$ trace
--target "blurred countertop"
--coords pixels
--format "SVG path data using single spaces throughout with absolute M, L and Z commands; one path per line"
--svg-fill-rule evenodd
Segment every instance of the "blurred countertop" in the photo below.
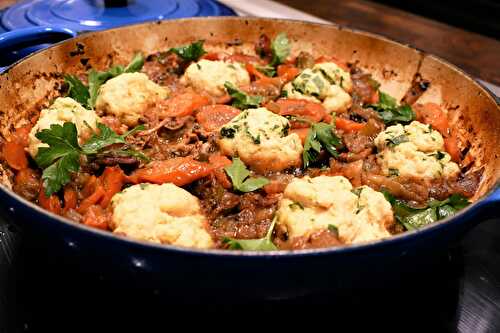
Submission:
M 495 39 L 461 29 L 397 9 L 369 1 L 359 0 L 344 0 L 340 1 L 324 0 L 305 1 L 301 0 L 278 0 L 277 2 L 287 5 L 329 21 L 346 26 L 380 34 L 441 57 L 460 67 L 471 74 L 485 81 L 500 85 L 500 41 Z

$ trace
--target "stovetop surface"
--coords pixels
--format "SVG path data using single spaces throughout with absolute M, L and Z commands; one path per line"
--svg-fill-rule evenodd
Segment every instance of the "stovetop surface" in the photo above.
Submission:
M 280 329 L 296 328 L 301 324 L 307 324 L 311 328 L 322 323 L 329 323 L 338 329 L 395 329 L 405 332 L 411 331 L 468 332 L 500 332 L 500 220 L 491 220 L 483 223 L 469 233 L 462 243 L 445 253 L 437 253 L 432 263 L 414 276 L 402 278 L 397 285 L 381 285 L 376 289 L 332 291 L 286 300 L 261 301 L 236 299 L 230 295 L 224 295 L 219 300 L 171 299 L 167 293 L 150 290 L 145 286 L 119 285 L 105 279 L 98 273 L 84 273 L 75 262 L 61 254 L 48 253 L 42 244 L 36 240 L 36 236 L 17 231 L 7 247 L 3 234 L 0 256 L 0 332 L 38 332 L 66 330 L 113 329 L 113 331 L 135 328 L 144 330 L 167 329 L 173 322 L 182 323 L 185 328 L 201 325 L 207 328 L 237 329 L 239 324 L 246 328 L 262 328 L 263 323 L 270 318 L 272 323 L 267 328 L 275 326 Z M 193 320 L 181 320 L 187 316 Z

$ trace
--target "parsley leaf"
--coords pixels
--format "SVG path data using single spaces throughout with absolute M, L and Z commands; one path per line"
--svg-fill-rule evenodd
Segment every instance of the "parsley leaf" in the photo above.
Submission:
M 81 147 L 78 142 L 78 132 L 75 124 L 70 122 L 65 122 L 62 126 L 57 124 L 52 124 L 49 129 L 44 129 L 34 135 L 43 143 L 47 144 L 50 147 L 40 147 L 35 157 L 35 161 L 40 168 L 44 169 L 42 175 L 43 184 L 45 189 L 45 194 L 49 196 L 57 192 L 65 185 L 71 181 L 71 173 L 79 172 L 80 167 L 80 157 L 83 155 L 89 155 L 98 154 L 102 150 L 114 144 L 126 144 L 125 137 L 145 127 L 139 126 L 128 132 L 122 135 L 118 135 L 109 128 L 103 124 L 97 124 L 100 133 L 94 135 Z M 144 159 L 148 158 L 141 153 L 130 149 L 116 149 L 111 151 L 122 156 L 132 156 Z
M 78 171 L 80 167 L 80 156 L 78 152 L 72 151 L 74 152 L 69 152 L 63 156 L 54 163 L 44 170 L 42 174 L 43 183 L 45 190 L 45 194 L 48 198 L 52 194 L 58 192 L 65 184 L 69 183 L 71 179 L 70 174 Z
M 110 149 L 106 149 L 102 151 L 100 151 L 95 155 L 95 159 L 97 160 L 109 157 L 130 157 L 138 159 L 136 160 L 141 160 L 145 162 L 149 162 L 150 158 L 142 153 L 142 152 L 131 149 L 125 145 L 119 148 Z
M 172 48 L 168 51 L 175 53 L 185 61 L 196 61 L 202 56 L 207 53 L 204 49 L 203 46 L 204 40 L 200 40 L 191 44 L 179 47 L 173 48 Z
M 417 208 L 409 206 L 403 201 L 395 198 L 388 191 L 382 191 L 387 200 L 391 203 L 397 221 L 403 225 L 408 230 L 414 230 L 447 217 L 452 216 L 469 204 L 469 201 L 464 197 L 458 194 L 454 194 L 442 201 L 431 199 L 425 207 Z
M 265 237 L 258 239 L 242 239 L 224 238 L 223 242 L 229 245 L 229 249 L 243 250 L 248 251 L 268 251 L 279 250 L 274 244 L 271 239 L 272 235 L 276 222 L 276 215 L 271 224 Z
M 126 143 L 125 138 L 129 135 L 138 131 L 144 130 L 146 128 L 142 125 L 136 126 L 136 127 L 122 135 L 119 135 L 112 130 L 112 129 L 101 123 L 98 123 L 97 126 L 99 133 L 94 133 L 93 135 L 82 147 L 83 152 L 88 155 L 91 154 L 96 154 L 100 150 L 108 146 L 119 143 Z
M 383 108 L 395 108 L 397 107 L 397 103 L 395 98 L 391 96 L 390 95 L 380 91 L 379 94 L 379 101 L 378 105 L 379 105 Z
M 88 105 L 94 109 L 97 98 L 100 86 L 105 83 L 109 79 L 114 76 L 109 72 L 98 72 L 93 69 L 91 69 L 88 75 L 89 89 L 89 94 Z
M 332 125 L 325 123 L 315 123 L 310 128 L 305 141 L 303 154 L 303 158 L 304 168 L 310 167 L 310 164 L 317 161 L 322 148 L 328 151 L 329 154 L 337 158 L 338 154 L 337 148 L 340 148 L 342 145 L 340 139 L 333 133 L 333 129 Z
M 99 91 L 99 89 L 106 81 L 119 75 L 125 73 L 129 73 L 136 72 L 141 70 L 144 63 L 144 59 L 143 54 L 137 53 L 129 64 L 125 67 L 118 65 L 111 68 L 108 71 L 100 72 L 91 69 L 88 75 L 89 91 L 89 96 L 87 104 L 90 108 L 94 108 Z
M 84 85 L 80 79 L 74 75 L 65 75 L 64 78 L 65 81 L 68 85 L 68 91 L 67 95 L 79 103 L 83 106 L 88 109 L 90 108 L 88 104 L 89 97 L 90 97 L 88 88 Z
M 248 95 L 240 90 L 236 87 L 230 82 L 226 81 L 224 85 L 232 99 L 232 106 L 238 108 L 242 110 L 250 108 L 258 108 L 262 100 L 262 96 L 252 96 Z
M 269 66 L 276 66 L 284 62 L 289 55 L 291 51 L 291 47 L 288 39 L 286 33 L 279 33 L 271 43 L 272 58 Z
M 80 153 L 80 148 L 78 144 L 77 131 L 75 124 L 67 122 L 63 126 L 56 124 L 51 125 L 49 129 L 45 129 L 39 132 L 34 135 L 41 141 L 49 145 L 49 147 L 40 147 L 35 158 L 36 163 L 43 169 L 42 178 L 46 196 L 48 196 L 60 190 L 64 185 L 70 181 L 70 176 L 71 172 L 78 172 L 80 165 L 79 161 Z
M 332 132 L 333 127 L 329 124 L 325 123 L 317 123 L 313 125 L 314 130 L 315 128 L 317 138 L 321 143 L 324 148 L 333 156 L 339 156 L 336 147 L 341 146 L 341 142 L 339 138 Z
M 276 74 L 276 69 L 272 66 L 268 65 L 266 66 L 257 66 L 256 69 L 260 72 L 269 77 L 274 77 Z
M 116 149 L 109 151 L 110 154 L 116 156 L 134 157 L 141 160 L 145 162 L 149 162 L 150 158 L 143 154 L 142 152 L 131 149 Z
M 56 160 L 61 157 L 62 157 L 71 152 L 80 150 L 79 143 L 78 145 L 77 130 L 75 124 L 67 122 L 63 126 L 56 124 L 52 124 L 49 129 L 45 129 L 39 132 L 35 135 L 40 141 L 49 145 L 49 147 L 40 147 L 34 161 L 42 168 L 46 168 Z
M 144 64 L 145 58 L 144 60 L 144 56 L 140 53 L 136 53 L 135 55 L 129 64 L 125 67 L 124 72 L 126 73 L 130 73 L 137 72 L 141 70 Z
M 376 104 L 368 105 L 378 112 L 383 121 L 387 124 L 402 123 L 408 123 L 416 119 L 416 115 L 409 105 L 398 106 L 396 100 L 391 96 L 383 92 L 379 91 L 379 102 Z
M 249 192 L 254 191 L 260 188 L 269 183 L 269 180 L 263 177 L 255 178 L 248 178 L 250 175 L 250 173 L 244 164 L 239 158 L 233 158 L 231 165 L 224 168 L 226 172 L 231 179 L 234 189 L 243 192 Z

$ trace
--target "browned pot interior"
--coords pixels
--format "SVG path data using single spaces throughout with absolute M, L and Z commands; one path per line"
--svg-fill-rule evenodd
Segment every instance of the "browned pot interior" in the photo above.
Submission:
M 381 89 L 400 100 L 410 87 L 413 79 L 418 75 L 431 82 L 430 88 L 416 102 L 434 102 L 443 106 L 448 112 L 454 128 L 460 131 L 460 147 L 465 156 L 461 166 L 467 173 L 483 169 L 482 180 L 478 191 L 473 199 L 477 199 L 494 187 L 500 177 L 500 112 L 498 105 L 492 96 L 473 80 L 456 68 L 435 57 L 411 48 L 372 34 L 344 29 L 334 25 L 325 25 L 294 21 L 256 18 L 230 18 L 226 17 L 176 20 L 141 24 L 83 35 L 38 53 L 22 61 L 0 76 L 0 134 L 7 139 L 14 128 L 24 125 L 54 98 L 58 96 L 63 81 L 62 74 L 86 72 L 90 68 L 104 69 L 114 64 L 125 64 L 138 51 L 148 54 L 167 50 L 172 47 L 202 39 L 206 40 L 206 49 L 213 50 L 228 47 L 226 43 L 237 40 L 243 43 L 229 48 L 253 54 L 253 44 L 262 33 L 272 36 L 285 31 L 293 42 L 293 52 L 296 56 L 302 49 L 316 55 L 332 55 L 344 61 L 354 63 L 370 72 L 381 84 Z M 4 170 L 0 170 L 0 176 L 4 185 L 9 185 Z

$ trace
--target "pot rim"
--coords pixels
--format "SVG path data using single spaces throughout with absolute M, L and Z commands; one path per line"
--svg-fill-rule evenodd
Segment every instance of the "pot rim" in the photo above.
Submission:
M 75 228 L 82 232 L 105 238 L 109 241 L 121 242 L 130 246 L 145 249 L 165 250 L 176 253 L 186 255 L 228 257 L 263 258 L 301 257 L 315 255 L 327 255 L 349 253 L 354 253 L 367 250 L 372 250 L 384 246 L 395 245 L 401 242 L 409 241 L 419 236 L 423 237 L 444 228 L 449 224 L 463 222 L 467 217 L 482 209 L 495 191 L 500 190 L 500 179 L 484 196 L 455 215 L 433 223 L 417 230 L 408 231 L 383 239 L 357 244 L 353 244 L 334 247 L 294 250 L 262 251 L 253 251 L 191 248 L 149 242 L 118 235 L 81 224 L 76 223 L 66 218 L 45 210 L 17 194 L 13 191 L 0 184 L 0 191 L 36 212 L 47 216 L 52 223 L 63 223 L 66 227 Z M 142 26 L 165 23 L 181 23 L 185 21 L 245 20 L 250 21 L 269 21 L 325 27 L 333 27 L 339 30 L 344 30 L 393 43 L 416 51 L 426 57 L 430 56 L 447 66 L 461 73 L 463 77 L 471 81 L 484 91 L 486 96 L 492 99 L 500 110 L 500 98 L 494 94 L 486 87 L 465 71 L 438 56 L 433 55 L 408 44 L 403 43 L 379 34 L 340 25 L 336 23 L 318 23 L 292 19 L 249 17 L 231 17 L 224 16 L 220 17 L 185 18 L 170 20 L 160 20 L 131 24 L 99 31 L 86 32 L 72 38 L 58 42 L 45 49 L 37 51 L 21 59 L 10 65 L 0 75 L 7 75 L 12 68 L 37 54 L 84 36 L 89 38 L 93 35 L 135 26 Z M 15 208 L 7 208 L 13 212 Z

